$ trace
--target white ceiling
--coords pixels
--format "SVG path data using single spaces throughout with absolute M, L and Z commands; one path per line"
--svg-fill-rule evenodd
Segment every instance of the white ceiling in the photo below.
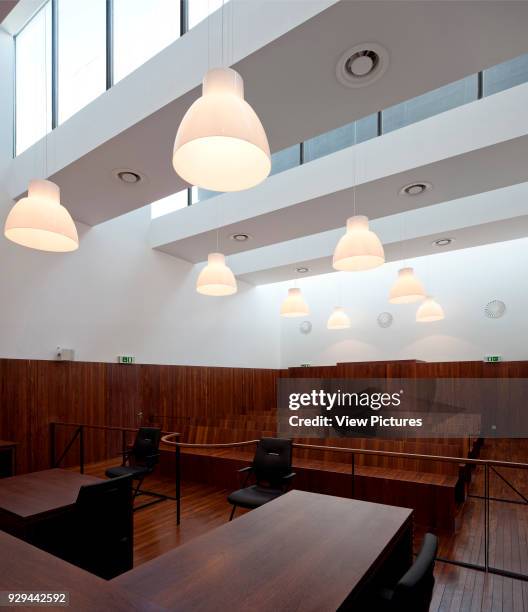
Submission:
M 263 40 L 266 44 L 235 64 L 246 81 L 247 99 L 255 108 L 265 125 L 272 149 L 279 149 L 422 93 L 528 51 L 528 2 L 422 1 L 347 1 L 335 4 L 270 42 L 262 34 L 264 20 L 256 14 L 237 35 L 242 38 Z M 198 73 L 187 81 L 188 90 L 136 122 L 90 150 L 83 149 L 81 136 L 97 130 L 99 123 L 119 122 L 118 102 L 127 115 L 139 96 L 131 96 L 123 82 L 102 96 L 71 120 L 54 131 L 49 144 L 56 153 L 59 142 L 78 140 L 74 144 L 78 155 L 53 175 L 75 219 L 91 225 L 99 223 L 177 191 L 184 186 L 170 166 L 171 150 L 177 125 L 186 109 L 199 92 L 196 86 L 201 77 Z M 365 89 L 349 89 L 340 84 L 335 75 L 336 62 L 345 50 L 361 42 L 378 42 L 389 51 L 389 68 L 380 80 Z M 143 95 L 150 96 L 157 83 L 177 78 L 178 70 L 148 74 L 160 65 L 153 61 L 141 68 Z M 144 173 L 148 179 L 133 190 L 112 178 L 112 169 L 128 167 Z M 27 177 L 21 166 L 28 163 L 29 154 L 14 161 L 12 195 L 20 195 Z M 261 3 L 262 11 L 278 11 L 277 6 L 314 6 L 312 0 L 293 4 L 289 0 Z M 177 43 L 191 56 L 192 31 Z M 197 29 L 196 39 L 204 47 L 203 27 L 201 34 Z

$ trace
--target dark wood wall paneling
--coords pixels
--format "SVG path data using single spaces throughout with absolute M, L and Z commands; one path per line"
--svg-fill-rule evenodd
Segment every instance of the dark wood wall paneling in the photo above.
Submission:
M 440 378 L 445 377 L 528 377 L 528 362 L 504 362 L 493 364 L 466 361 L 460 362 L 425 363 L 413 360 L 378 362 L 348 363 L 307 368 L 291 368 L 287 370 L 134 364 L 126 365 L 103 363 L 0 359 L 0 438 L 17 440 L 20 444 L 17 455 L 17 469 L 19 473 L 49 467 L 49 421 L 65 421 L 91 424 L 135 427 L 140 424 L 158 423 L 166 429 L 178 431 L 193 419 L 213 420 L 221 418 L 226 420 L 225 431 L 230 431 L 234 421 L 245 415 L 273 419 L 276 402 L 276 380 L 281 377 L 393 378 L 398 377 Z M 119 433 L 86 432 L 86 461 L 94 461 L 116 455 L 120 449 L 121 437 Z M 59 453 L 73 432 L 59 428 L 57 437 Z M 77 442 L 72 449 L 71 462 L 76 459 Z

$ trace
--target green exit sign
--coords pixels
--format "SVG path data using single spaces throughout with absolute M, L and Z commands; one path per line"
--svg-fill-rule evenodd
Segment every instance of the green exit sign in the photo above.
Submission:
M 502 356 L 498 355 L 486 355 L 484 361 L 490 363 L 494 363 L 502 361 Z
M 135 363 L 135 357 L 131 356 L 121 355 L 122 356 L 118 356 L 117 361 L 118 359 L 118 363 L 123 364 L 131 364 Z

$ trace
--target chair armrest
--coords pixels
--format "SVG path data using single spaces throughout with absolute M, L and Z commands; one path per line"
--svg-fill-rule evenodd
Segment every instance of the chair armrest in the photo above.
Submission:
M 289 480 L 293 479 L 296 475 L 295 471 L 287 475 L 282 477 L 283 480 Z

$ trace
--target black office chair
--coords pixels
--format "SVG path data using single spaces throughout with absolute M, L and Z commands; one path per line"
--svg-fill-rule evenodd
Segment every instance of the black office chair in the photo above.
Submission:
M 229 521 L 233 519 L 237 507 L 252 509 L 259 507 L 285 493 L 295 474 L 291 471 L 292 465 L 292 439 L 262 438 L 258 443 L 252 465 L 241 469 L 238 473 L 247 473 L 246 479 L 243 488 L 232 493 L 227 497 L 228 501 L 233 507 Z M 250 486 L 246 486 L 251 474 L 255 477 L 256 484 Z
M 426 533 L 420 550 L 413 564 L 409 569 L 400 579 L 394 587 L 382 589 L 378 594 L 380 604 L 375 606 L 376 610 L 391 612 L 427 612 L 430 605 L 435 581 L 433 573 L 438 547 L 438 538 L 430 533 Z
M 32 543 L 53 554 L 104 579 L 110 579 L 133 568 L 133 512 L 132 475 L 125 475 L 114 479 L 81 487 L 73 509 L 38 524 L 37 529 L 32 536 Z
M 161 429 L 150 427 L 141 427 L 138 432 L 132 448 L 124 454 L 122 465 L 110 468 L 106 470 L 106 476 L 110 478 L 114 478 L 129 474 L 134 480 L 137 480 L 137 485 L 134 491 L 134 499 L 138 495 L 145 476 L 152 473 L 159 460 L 159 448 L 161 437 Z

